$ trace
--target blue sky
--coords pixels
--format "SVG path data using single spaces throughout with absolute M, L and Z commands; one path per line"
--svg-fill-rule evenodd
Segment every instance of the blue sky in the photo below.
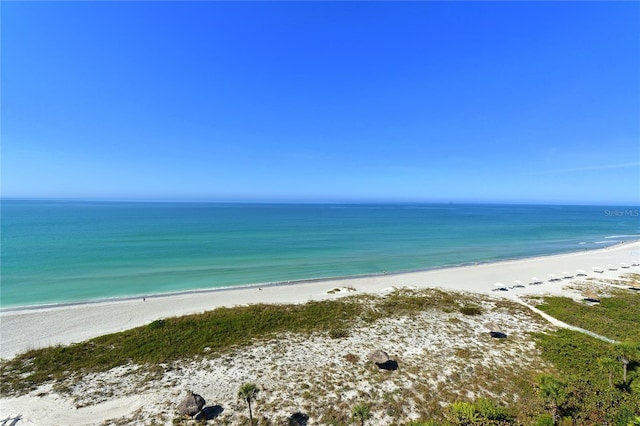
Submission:
M 188 2 L 2 2 L 2 197 L 28 197 L 159 200 L 279 201 L 418 201 L 640 204 L 640 2 L 405 2 Z

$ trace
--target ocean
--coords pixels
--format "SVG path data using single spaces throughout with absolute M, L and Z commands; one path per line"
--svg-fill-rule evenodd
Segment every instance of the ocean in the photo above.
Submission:
M 600 248 L 620 242 L 640 239 L 640 220 L 638 207 L 616 206 L 473 205 L 457 204 L 270 204 L 35 201 L 3 200 L 1 206 L 1 271 L 0 304 L 1 308 L 145 296 L 157 294 L 243 285 L 277 283 L 300 280 L 400 272 Z

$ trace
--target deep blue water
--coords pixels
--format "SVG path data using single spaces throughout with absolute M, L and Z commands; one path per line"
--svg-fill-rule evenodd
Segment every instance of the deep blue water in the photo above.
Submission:
M 251 284 L 413 270 L 590 249 L 640 238 L 640 220 L 637 207 L 611 206 L 569 206 L 402 204 L 383 205 L 163 203 L 26 201 L 3 200 L 1 208 L 2 232 L 0 307 L 79 301 Z

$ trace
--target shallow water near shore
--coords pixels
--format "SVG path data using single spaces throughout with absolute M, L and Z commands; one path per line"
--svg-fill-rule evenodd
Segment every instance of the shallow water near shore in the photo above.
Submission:
M 637 208 L 620 206 L 553 206 L 430 204 L 265 204 L 29 201 L 3 200 L 2 205 L 2 278 L 0 306 L 7 307 L 83 301 L 252 284 L 406 271 L 593 249 L 640 238 L 640 221 Z

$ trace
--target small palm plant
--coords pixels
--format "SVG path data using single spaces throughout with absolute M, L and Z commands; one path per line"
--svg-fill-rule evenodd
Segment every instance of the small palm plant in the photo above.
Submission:
M 639 345 L 635 343 L 624 342 L 616 345 L 616 352 L 620 361 L 623 365 L 623 382 L 626 386 L 627 382 L 627 372 L 628 364 L 637 356 L 639 349 Z
M 552 417 L 555 423 L 558 418 L 558 411 L 565 397 L 565 385 L 554 377 L 549 375 L 542 375 L 538 381 L 539 389 L 544 399 L 550 405 Z
M 474 404 L 467 402 L 457 401 L 450 404 L 447 408 L 447 417 L 452 425 L 471 425 L 480 424 L 481 420 Z
M 607 373 L 608 377 L 609 383 L 610 388 L 613 388 L 613 376 L 614 372 L 618 369 L 618 363 L 615 359 L 608 357 L 601 357 L 597 359 L 598 365 L 603 372 Z
M 253 419 L 252 414 L 251 403 L 256 397 L 259 391 L 258 387 L 253 383 L 244 383 L 240 388 L 238 392 L 238 398 L 243 400 L 247 402 L 248 407 L 249 411 L 250 422 L 251 426 L 253 426 Z
M 363 404 L 356 404 L 352 409 L 352 419 L 359 421 L 361 426 L 365 426 L 365 421 L 372 417 L 370 409 L 367 405 Z

